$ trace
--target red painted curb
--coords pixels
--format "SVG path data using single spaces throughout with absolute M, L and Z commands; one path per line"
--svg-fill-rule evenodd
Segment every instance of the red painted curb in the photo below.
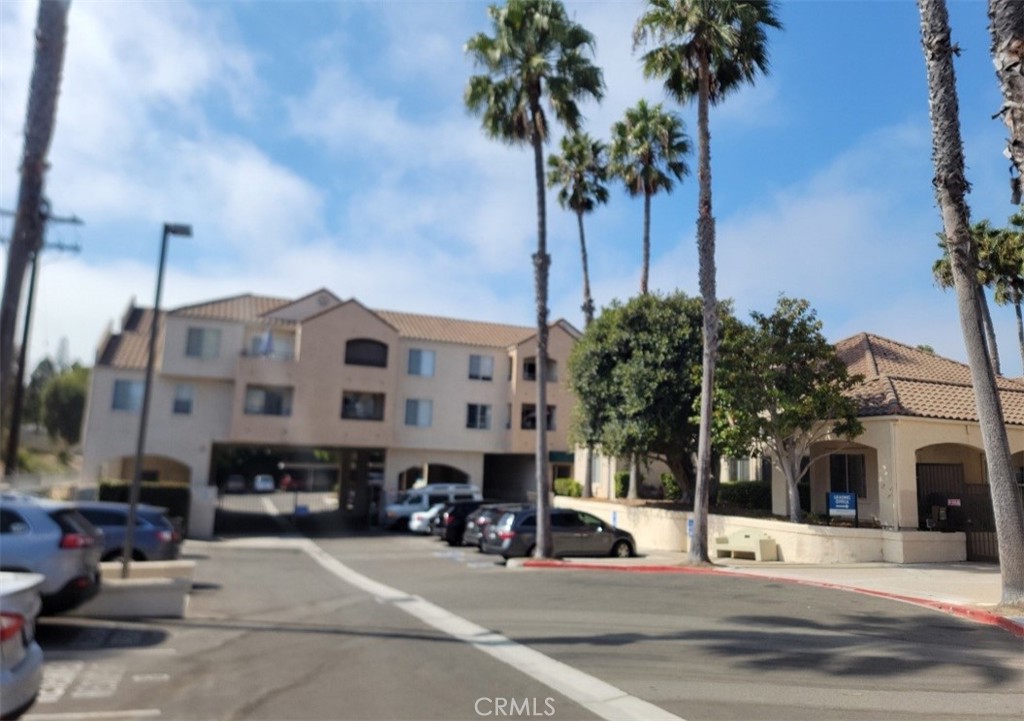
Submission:
M 997 626 L 1019 638 L 1024 638 L 1024 625 L 999 614 L 967 606 L 833 583 L 805 579 L 747 574 L 715 568 L 702 567 L 644 565 L 620 565 L 535 559 L 524 560 L 521 566 L 529 568 L 551 568 L 575 570 L 606 570 L 620 572 L 647 573 L 682 573 L 727 576 L 739 578 L 754 578 L 774 582 L 784 582 L 859 593 L 872 596 L 921 606 L 980 623 Z

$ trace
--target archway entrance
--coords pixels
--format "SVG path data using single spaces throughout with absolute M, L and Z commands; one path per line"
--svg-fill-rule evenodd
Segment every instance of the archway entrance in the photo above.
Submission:
M 942 444 L 917 450 L 916 478 L 920 529 L 941 532 L 964 532 L 966 539 L 967 561 L 998 561 L 998 549 L 990 489 L 984 476 L 984 457 L 978 448 L 951 444 Z

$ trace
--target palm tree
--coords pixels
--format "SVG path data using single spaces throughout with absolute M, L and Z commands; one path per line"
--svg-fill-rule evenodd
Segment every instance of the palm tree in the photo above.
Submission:
M 56 111 L 66 43 L 67 18 L 71 0 L 40 0 L 37 17 L 35 58 L 29 91 L 19 190 L 14 226 L 8 256 L 0 312 L 0 433 L 1 437 L 9 394 L 12 390 L 10 383 L 17 375 L 14 371 L 14 338 L 24 278 L 31 258 L 42 248 L 45 221 L 44 176 L 47 166 L 47 156 L 56 120 Z
M 698 114 L 698 173 L 699 187 L 697 233 L 699 261 L 699 284 L 703 305 L 703 361 L 697 477 L 694 502 L 694 532 L 690 542 L 689 557 L 693 563 L 707 563 L 707 512 L 711 465 L 712 392 L 718 345 L 718 325 L 715 274 L 715 227 L 712 209 L 710 155 L 709 105 L 718 103 L 744 82 L 753 82 L 758 73 L 766 73 L 768 64 L 766 28 L 781 28 L 772 0 L 647 0 L 647 8 L 637 22 L 634 31 L 634 45 L 655 44 L 642 58 L 645 76 L 663 78 L 666 90 L 682 103 L 696 98 Z
M 609 194 L 605 184 L 608 178 L 607 147 L 602 141 L 593 139 L 586 133 L 578 131 L 564 136 L 561 141 L 561 155 L 553 154 L 547 160 L 548 169 L 547 182 L 550 188 L 558 187 L 557 200 L 562 208 L 573 211 L 577 215 L 583 275 L 583 309 L 586 329 L 593 322 L 595 309 L 590 287 L 587 249 L 584 228 L 584 215 L 591 212 L 599 205 L 607 203 Z
M 945 0 L 918 0 L 923 50 L 926 62 L 933 144 L 932 155 L 935 171 L 933 183 L 948 245 L 960 320 L 971 373 L 992 498 L 1001 568 L 1003 605 L 1024 607 L 1024 516 L 1013 468 L 995 375 L 990 364 L 980 319 L 975 270 L 972 260 L 972 239 L 966 195 L 969 185 L 966 178 L 953 57 L 957 50 L 952 40 Z
M 1011 135 L 1005 151 L 1012 163 L 1011 169 L 1016 173 L 1012 177 L 1011 202 L 1018 205 L 1021 201 L 1022 185 L 1024 181 L 1024 74 L 1021 69 L 1024 58 L 1024 48 L 1021 28 L 1024 28 L 1024 3 L 1019 0 L 989 0 L 988 11 L 992 41 L 992 54 L 1004 101 L 1000 113 Z
M 608 178 L 607 149 L 604 143 L 594 139 L 585 133 L 579 131 L 563 136 L 561 143 L 562 155 L 554 154 L 548 157 L 548 187 L 559 187 L 557 199 L 562 208 L 571 210 L 576 214 L 579 233 L 583 280 L 583 309 L 586 330 L 593 322 L 595 308 L 591 293 L 588 265 L 588 258 L 584 226 L 584 214 L 591 212 L 599 205 L 607 203 L 609 194 L 605 184 Z M 592 498 L 592 444 L 588 443 L 585 450 L 585 465 L 582 498 Z
M 582 120 L 578 103 L 586 98 L 602 99 L 604 86 L 602 71 L 589 60 L 594 50 L 594 38 L 585 28 L 570 20 L 562 3 L 557 0 L 508 0 L 506 6 L 489 6 L 493 37 L 482 32 L 469 39 L 465 49 L 483 73 L 470 78 L 465 93 L 465 102 L 470 111 L 480 116 L 486 136 L 514 145 L 529 145 L 533 149 L 537 208 L 537 250 L 533 256 L 538 336 L 536 371 L 538 418 L 546 417 L 548 281 L 550 260 L 546 244 L 546 219 L 543 146 L 550 136 L 551 129 L 544 107 L 545 98 L 554 117 L 572 131 L 578 129 Z M 538 422 L 535 463 L 538 520 L 536 556 L 546 558 L 552 555 L 546 425 Z
M 635 107 L 627 109 L 623 120 L 613 124 L 610 157 L 610 173 L 622 180 L 631 197 L 644 196 L 644 214 L 642 264 L 640 294 L 647 294 L 650 262 L 650 217 L 651 197 L 662 191 L 668 193 L 672 191 L 675 179 L 680 180 L 690 172 L 684 158 L 690 151 L 689 141 L 685 134 L 683 121 L 677 114 L 664 110 L 660 103 L 653 106 L 641 99 Z
M 1009 218 L 1009 226 L 998 233 L 990 258 L 995 292 L 994 297 L 998 305 L 1013 304 L 1015 312 L 1018 340 L 1022 363 L 1024 368 L 1024 316 L 1022 316 L 1022 303 L 1024 303 L 1024 208 Z
M 978 302 L 986 336 L 988 350 L 994 373 L 1000 376 L 1001 367 L 996 336 L 985 289 L 995 285 L 996 278 L 992 263 L 993 257 L 1001 231 L 994 229 L 987 220 L 982 220 L 971 227 L 972 241 L 972 264 L 975 268 Z M 939 233 L 939 246 L 943 255 L 933 263 L 932 272 L 938 286 L 944 290 L 954 287 L 953 277 L 948 246 L 944 234 Z

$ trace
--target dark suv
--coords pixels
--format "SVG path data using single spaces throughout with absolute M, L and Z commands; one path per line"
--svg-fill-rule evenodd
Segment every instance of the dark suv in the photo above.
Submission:
M 588 513 L 567 509 L 556 509 L 551 510 L 551 531 L 553 542 L 553 556 L 558 557 L 603 556 L 629 557 L 635 554 L 635 543 L 631 533 L 616 528 Z M 505 558 L 532 556 L 535 548 L 537 511 L 534 506 L 524 509 L 507 513 L 489 529 L 480 548 L 486 553 L 500 554 Z
M 102 534 L 70 503 L 59 502 L 11 493 L 0 494 L 0 570 L 38 573 L 46 577 L 40 589 L 44 613 L 57 613 L 77 607 L 97 594 L 100 587 L 99 564 L 103 541 Z
M 454 501 L 445 507 L 439 515 L 437 535 L 452 546 L 459 546 L 463 544 L 463 537 L 467 522 L 467 517 L 483 505 L 494 502 L 479 500 Z

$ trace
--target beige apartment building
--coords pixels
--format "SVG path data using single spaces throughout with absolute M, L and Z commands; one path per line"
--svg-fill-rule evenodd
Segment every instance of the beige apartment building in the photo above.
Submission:
M 533 495 L 537 422 L 547 421 L 550 477 L 571 475 L 573 458 L 568 438 L 573 399 L 566 382 L 566 361 L 579 332 L 564 320 L 550 325 L 546 414 L 536 412 L 536 329 L 371 309 L 322 289 L 295 300 L 246 294 L 161 312 L 142 478 L 190 483 L 195 505 L 209 503 L 228 476 L 271 472 L 279 482 L 287 475 L 311 488 L 338 489 L 342 512 L 350 523 L 369 522 L 382 503 L 416 482 L 468 482 L 482 487 L 486 497 L 523 501 Z M 129 304 L 117 333 L 110 328 L 99 345 L 86 412 L 83 447 L 85 479 L 131 479 L 133 474 L 153 310 Z

